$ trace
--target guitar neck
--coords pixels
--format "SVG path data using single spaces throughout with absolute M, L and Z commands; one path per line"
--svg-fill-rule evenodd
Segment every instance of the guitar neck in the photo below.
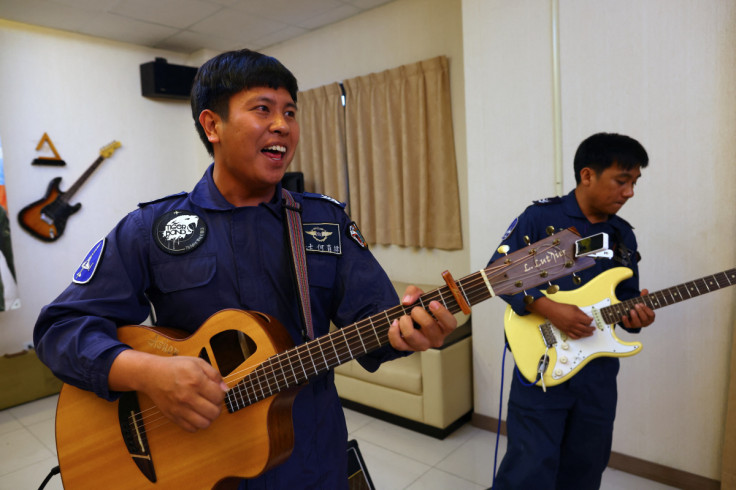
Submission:
M 106 158 L 102 155 L 97 158 L 77 180 L 71 185 L 67 191 L 62 194 L 59 198 L 59 200 L 68 203 L 72 197 L 86 181 L 91 175 L 99 166 L 103 161 Z
M 606 324 L 614 324 L 620 321 L 623 316 L 627 316 L 632 308 L 637 304 L 644 304 L 652 309 L 656 309 L 673 304 L 736 284 L 736 267 L 720 273 L 711 275 L 642 296 L 624 301 L 601 309 L 600 312 Z
M 233 412 L 287 389 L 307 382 L 310 378 L 325 372 L 341 364 L 383 347 L 389 343 L 388 332 L 392 323 L 416 307 L 421 307 L 428 311 L 430 302 L 437 301 L 454 314 L 462 311 L 464 307 L 474 305 L 499 294 L 515 294 L 593 265 L 595 259 L 585 256 L 575 257 L 574 244 L 580 237 L 574 230 L 568 229 L 498 259 L 486 268 L 456 281 L 447 276 L 447 285 L 421 295 L 415 304 L 407 306 L 399 305 L 273 356 L 258 366 L 228 391 L 225 401 L 229 411 Z
M 408 306 L 399 305 L 313 340 L 289 349 L 270 358 L 259 366 L 228 392 L 226 399 L 228 410 L 232 412 L 302 383 L 339 365 L 362 356 L 389 344 L 388 333 L 391 323 L 404 315 L 409 314 L 412 307 L 419 306 L 428 311 L 429 303 L 435 300 L 443 304 L 453 314 L 460 312 L 461 308 L 448 286 L 444 286 L 420 296 L 416 304 Z M 476 304 L 493 296 L 482 278 L 482 272 L 477 272 L 457 281 L 458 287 L 470 305 Z

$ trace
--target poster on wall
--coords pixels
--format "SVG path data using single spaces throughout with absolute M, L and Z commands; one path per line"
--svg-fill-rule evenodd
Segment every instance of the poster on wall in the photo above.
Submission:
M 21 304 L 18 292 L 12 248 L 10 236 L 10 224 L 8 212 L 7 198 L 4 174 L 4 165 L 2 145 L 2 141 L 0 139 L 0 253 L 0 311 L 4 311 L 19 308 Z

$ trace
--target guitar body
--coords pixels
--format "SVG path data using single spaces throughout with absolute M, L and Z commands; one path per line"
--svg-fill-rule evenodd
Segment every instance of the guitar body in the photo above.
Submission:
M 68 217 L 78 211 L 81 206 L 80 202 L 72 207 L 61 200 L 64 195 L 60 190 L 59 185 L 62 177 L 56 177 L 50 182 L 44 197 L 26 206 L 19 212 L 18 219 L 22 227 L 36 238 L 50 242 L 55 241 L 63 234 Z
M 238 479 L 255 477 L 289 457 L 293 446 L 291 407 L 299 388 L 290 389 L 231 413 L 225 409 L 209 428 L 193 433 L 186 432 L 161 414 L 144 394 L 129 393 L 116 402 L 108 402 L 93 393 L 64 384 L 59 397 L 56 419 L 56 436 L 58 457 L 64 487 L 69 489 L 164 488 L 235 488 Z M 119 339 L 136 350 L 164 356 L 177 355 L 203 357 L 222 373 L 226 359 L 236 357 L 226 350 L 232 348 L 243 354 L 237 342 L 222 342 L 232 333 L 242 332 L 251 346 L 248 356 L 242 363 L 225 368 L 231 373 L 222 374 L 230 386 L 271 356 L 290 347 L 293 343 L 284 328 L 273 318 L 259 313 L 225 309 L 209 318 L 194 335 L 178 339 L 176 330 L 131 326 L 118 328 Z M 127 447 L 123 434 L 128 408 L 121 409 L 125 416 L 119 416 L 120 404 L 139 403 L 134 411 L 143 413 L 143 428 L 129 432 Z M 150 479 L 155 472 L 155 483 Z
M 546 353 L 549 357 L 548 367 L 544 373 L 544 385 L 548 387 L 563 383 L 579 372 L 590 361 L 599 357 L 623 357 L 635 355 L 641 351 L 642 344 L 638 342 L 624 342 L 616 336 L 613 325 L 607 325 L 596 311 L 619 302 L 615 295 L 615 289 L 620 282 L 632 276 L 632 270 L 622 267 L 617 267 L 603 272 L 581 288 L 569 291 L 559 291 L 550 298 L 557 302 L 576 305 L 594 319 L 595 332 L 592 336 L 575 340 L 567 337 L 540 315 L 534 314 L 519 316 L 510 307 L 506 309 L 504 327 L 507 339 L 519 371 L 529 382 L 536 382 L 540 361 Z M 548 350 L 543 334 L 554 343 Z

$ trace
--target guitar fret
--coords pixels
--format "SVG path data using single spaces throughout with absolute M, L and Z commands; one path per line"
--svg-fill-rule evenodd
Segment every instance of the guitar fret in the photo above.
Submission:
M 316 364 L 312 355 L 311 349 L 310 347 L 306 347 L 305 349 L 312 363 L 313 368 L 315 376 L 319 372 L 317 368 Z M 305 346 L 309 344 L 304 344 Z
M 363 353 L 367 352 L 368 350 L 365 345 L 364 343 L 359 329 L 356 329 L 356 331 L 358 338 L 360 341 L 363 349 Z
M 350 348 L 350 346 L 346 336 L 345 329 L 345 328 L 342 329 L 344 340 L 345 338 L 345 343 L 349 353 L 351 359 L 354 359 L 354 357 Z
M 374 324 L 373 325 L 372 317 L 367 318 L 369 319 L 370 323 L 377 341 L 378 342 L 377 345 L 381 346 L 381 341 L 380 337 L 379 337 Z
M 339 361 L 340 357 L 337 351 L 334 340 L 331 338 L 330 342 L 331 342 L 333 349 L 335 353 L 335 359 L 336 363 Z
M 305 377 L 305 380 L 309 378 L 308 377 L 306 370 L 302 361 L 301 356 L 299 356 L 298 349 L 297 347 L 296 352 L 297 356 L 296 357 L 301 367 Z M 304 345 L 306 344 L 301 344 Z
M 317 342 L 317 346 L 319 347 L 320 353 L 323 360 L 325 366 L 325 370 L 328 370 L 329 368 L 325 354 L 322 348 L 322 342 L 321 340 Z
M 438 288 L 437 291 L 439 295 L 441 301 L 445 308 L 448 308 L 443 296 L 442 297 L 442 293 L 441 289 L 443 288 Z

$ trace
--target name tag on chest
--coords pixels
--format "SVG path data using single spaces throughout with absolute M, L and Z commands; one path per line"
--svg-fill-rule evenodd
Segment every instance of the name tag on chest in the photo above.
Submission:
M 338 223 L 304 223 L 303 227 L 305 247 L 306 252 L 311 253 L 325 253 L 338 255 L 342 254 L 340 227 Z

